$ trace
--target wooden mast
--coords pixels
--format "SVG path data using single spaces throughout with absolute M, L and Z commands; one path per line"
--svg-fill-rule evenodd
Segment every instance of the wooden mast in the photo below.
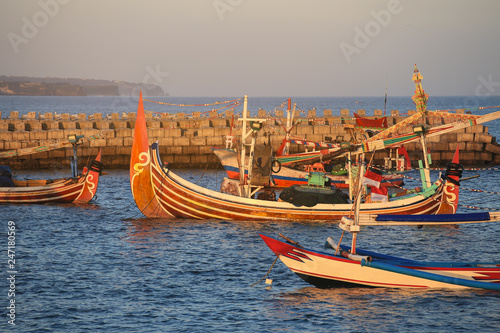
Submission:
M 414 126 L 413 131 L 420 136 L 420 141 L 422 146 L 423 152 L 423 156 L 424 166 L 422 176 L 422 182 L 424 189 L 425 189 L 431 186 L 430 176 L 429 161 L 426 145 L 425 139 L 426 127 L 426 117 L 427 113 L 426 104 L 428 99 L 428 95 L 424 92 L 421 81 L 422 81 L 422 76 L 419 71 L 415 63 L 414 74 L 412 80 L 415 81 L 415 93 L 412 98 L 416 106 L 417 111 L 420 115 L 422 119 L 422 125 L 418 126 Z
M 252 194 L 252 170 L 255 144 L 257 132 L 262 128 L 262 125 L 267 119 L 252 118 L 250 122 L 251 129 L 247 133 L 248 109 L 248 98 L 246 94 L 244 98 L 242 118 L 238 119 L 243 122 L 242 127 L 241 143 L 240 148 L 241 152 L 240 175 L 240 180 L 241 196 L 250 198 Z M 252 139 L 250 144 L 246 144 L 247 138 L 252 134 Z M 246 159 L 246 150 L 248 146 L 249 150 L 249 160 Z M 245 180 L 245 170 L 248 170 L 247 178 Z
M 358 179 L 356 199 L 354 205 L 354 224 L 350 227 L 350 231 L 352 235 L 351 254 L 356 254 L 356 245 L 357 235 L 360 231 L 359 222 L 359 218 L 361 198 L 361 193 L 362 189 L 365 170 L 365 155 L 366 154 L 362 153 L 359 158 L 358 165 L 359 163 L 359 174 Z

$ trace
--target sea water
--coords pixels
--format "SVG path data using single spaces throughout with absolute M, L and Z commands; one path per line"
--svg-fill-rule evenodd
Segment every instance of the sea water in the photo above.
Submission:
M 25 332 L 334 332 L 416 332 L 465 331 L 500 332 L 500 293 L 480 290 L 411 290 L 359 288 L 318 289 L 306 283 L 278 261 L 267 276 L 272 285 L 261 282 L 252 286 L 266 275 L 275 257 L 260 238 L 259 233 L 275 236 L 281 233 L 307 247 L 323 250 L 327 236 L 339 239 L 341 231 L 336 224 L 320 222 L 263 222 L 145 218 L 135 205 L 130 190 L 128 170 L 105 170 L 107 174 L 101 177 L 96 199 L 88 205 L 0 205 L 0 284 L 1 302 L 0 331 Z M 500 261 L 498 239 L 500 223 L 484 223 L 446 227 L 365 227 L 358 237 L 357 247 L 412 259 L 434 261 Z M 495 165 L 479 170 L 466 170 L 463 177 L 480 176 L 461 183 L 460 213 L 499 209 L 500 171 Z M 78 97 L 70 103 L 66 97 L 45 99 L 28 97 L 7 97 L 0 100 L 16 100 L 18 111 L 42 111 L 52 109 L 59 103 L 69 105 L 67 110 L 86 110 L 91 113 L 107 110 L 108 98 Z M 221 170 L 174 170 L 191 182 L 217 190 L 225 172 Z M 71 170 L 13 171 L 18 178 L 52 178 L 69 176 Z M 405 181 L 407 189 L 419 186 L 418 171 L 411 171 Z M 337 108 L 317 98 L 318 109 Z M 490 134 L 500 137 L 500 132 L 490 125 Z M 441 171 L 431 171 L 431 178 L 436 179 Z M 362 97 L 352 104 L 366 103 Z M 2 106 L 2 111 L 14 109 Z

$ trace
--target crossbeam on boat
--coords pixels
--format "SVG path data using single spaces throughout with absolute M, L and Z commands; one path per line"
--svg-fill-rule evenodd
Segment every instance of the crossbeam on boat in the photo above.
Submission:
M 479 213 L 453 214 L 433 214 L 429 215 L 425 214 L 415 215 L 405 215 L 361 214 L 359 217 L 359 225 L 366 226 L 370 225 L 375 226 L 409 225 L 450 225 L 474 223 L 496 222 L 500 222 L 500 213 L 496 212 L 483 212 Z

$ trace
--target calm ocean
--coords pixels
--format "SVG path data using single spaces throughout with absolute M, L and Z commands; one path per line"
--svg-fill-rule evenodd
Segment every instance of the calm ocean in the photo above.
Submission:
M 322 249 L 328 236 L 340 238 L 340 228 L 329 223 L 201 221 L 144 218 L 131 197 L 128 170 L 105 170 L 108 174 L 101 176 L 96 201 L 87 205 L 0 205 L 0 254 L 3 258 L 0 273 L 1 310 L 0 332 L 317 332 L 500 332 L 500 293 L 480 290 L 440 290 L 352 289 L 318 289 L 305 283 L 278 261 L 267 277 L 273 280 L 271 289 L 263 282 L 251 287 L 266 274 L 275 257 L 261 240 L 259 232 L 275 236 L 281 233 L 311 248 Z M 500 223 L 486 223 L 446 227 L 365 227 L 358 238 L 358 247 L 417 260 L 500 261 Z M 91 113 L 135 112 L 137 99 L 126 97 L 18 97 L 0 96 L 2 118 L 15 109 L 24 115 L 29 111 L 67 113 Z M 498 210 L 498 194 L 500 187 L 500 171 L 493 165 L 485 170 L 466 170 L 463 177 L 480 176 L 462 183 L 460 212 L 479 211 L 470 207 Z M 361 98 L 294 98 L 301 109 L 334 109 L 334 114 L 342 108 L 365 109 L 370 116 L 375 108 L 384 110 L 384 98 Z M 470 97 L 430 97 L 429 110 L 500 105 L 500 98 L 478 100 Z M 218 189 L 224 170 L 175 170 L 188 180 L 213 189 Z M 52 178 L 70 175 L 70 170 L 14 171 L 18 178 Z M 249 110 L 271 110 L 287 98 L 249 98 Z M 15 267 L 8 267 L 9 220 L 15 224 Z M 163 98 L 157 100 L 188 104 L 201 104 L 230 98 Z M 414 108 L 410 98 L 389 98 L 387 109 L 409 110 Z M 488 124 L 492 135 L 500 137 L 499 120 Z M 15 320 L 9 318 L 11 299 L 15 300 Z M 418 181 L 407 179 L 406 188 L 418 187 Z M 418 179 L 418 172 L 412 171 L 407 175 Z M 432 171 L 431 175 L 435 180 L 440 171 Z M 481 194 L 467 189 L 481 189 Z M 13 287 L 15 295 L 9 295 Z

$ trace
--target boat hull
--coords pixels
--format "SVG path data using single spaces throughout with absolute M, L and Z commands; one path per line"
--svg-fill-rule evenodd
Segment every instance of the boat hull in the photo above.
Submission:
M 420 262 L 394 257 L 357 249 L 358 255 L 370 257 L 371 261 L 360 262 L 332 253 L 322 252 L 304 248 L 261 234 L 262 239 L 276 256 L 293 272 L 307 282 L 321 288 L 346 287 L 376 287 L 399 288 L 415 288 L 419 289 L 428 288 L 478 288 L 500 290 L 500 263 L 456 263 L 446 262 L 440 263 Z M 382 268 L 369 267 L 369 262 L 376 266 L 378 262 Z
M 152 148 L 150 168 L 151 180 L 150 188 L 153 196 L 148 203 L 147 208 L 156 207 L 150 211 L 143 209 L 143 213 L 148 212 L 147 217 L 160 217 L 171 216 L 181 218 L 242 220 L 267 220 L 271 219 L 285 221 L 299 220 L 303 221 L 310 220 L 339 221 L 343 216 L 350 214 L 352 208 L 352 204 L 319 204 L 312 207 L 297 207 L 290 203 L 252 199 L 221 193 L 203 188 L 189 182 L 178 176 L 166 166 L 162 165 L 159 154 L 157 144 L 153 144 Z M 421 195 L 417 195 L 410 198 L 387 203 L 372 203 L 362 204 L 361 215 L 366 214 L 433 214 L 439 211 L 444 193 L 444 187 L 441 183 L 433 196 L 427 198 Z
M 35 180 L 31 181 L 36 186 L 30 186 L 30 181 L 22 181 L 24 186 L 6 187 L 0 187 L 0 203 L 7 204 L 23 204 L 58 203 L 76 203 L 81 204 L 88 203 L 95 195 L 97 190 L 100 172 L 98 169 L 92 167 L 82 174 L 75 178 L 68 178 L 49 180 Z M 101 151 L 94 160 L 100 163 L 101 157 Z M 46 183 L 43 185 L 38 185 L 41 183 Z

